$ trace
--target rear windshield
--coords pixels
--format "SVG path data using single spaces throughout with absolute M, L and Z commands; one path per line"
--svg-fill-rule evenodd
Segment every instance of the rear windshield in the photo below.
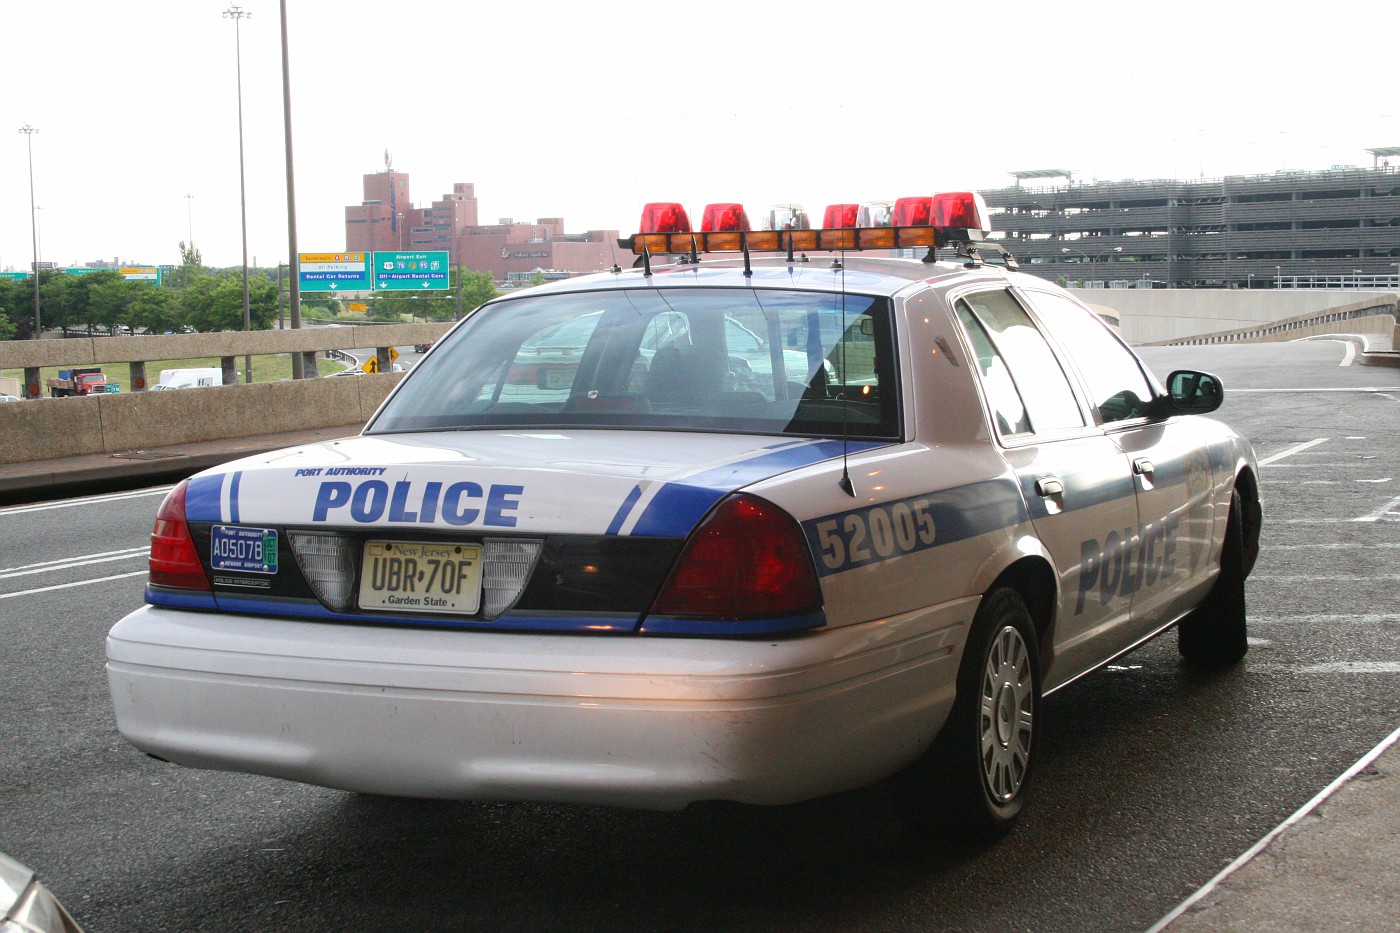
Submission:
M 525 297 L 484 306 L 417 365 L 366 433 L 513 427 L 604 427 L 894 439 L 899 436 L 897 395 L 888 301 L 870 296 L 775 290 L 699 288 L 655 290 L 630 289 Z

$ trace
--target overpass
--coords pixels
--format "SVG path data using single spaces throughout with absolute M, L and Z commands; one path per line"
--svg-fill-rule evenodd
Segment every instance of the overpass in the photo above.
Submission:
M 152 457 L 147 472 L 158 476 L 161 459 L 169 459 L 170 473 L 189 466 L 148 451 L 222 443 L 250 439 L 236 450 L 250 454 L 259 446 L 252 440 L 275 434 L 261 450 L 320 432 L 335 437 L 356 432 L 403 375 L 385 373 L 351 378 L 315 378 L 170 392 L 146 391 L 0 405 L 0 467 L 25 464 L 30 477 L 46 475 L 45 463 L 57 466 L 74 458 L 87 458 L 93 468 L 78 475 L 100 478 L 104 466 L 129 469 L 144 456 Z M 1289 340 L 1332 334 L 1357 335 L 1364 363 L 1400 366 L 1397 293 L 1348 290 L 1250 290 L 1076 289 L 1078 298 L 1118 317 L 1124 338 L 1136 345 L 1208 344 Z M 434 342 L 451 324 L 408 324 L 183 335 L 107 337 L 0 342 L 0 369 L 24 369 L 32 394 L 38 394 L 39 367 L 127 364 L 127 385 L 144 388 L 146 365 L 163 360 L 216 357 L 223 360 L 227 381 L 231 380 L 236 356 L 302 353 L 307 373 L 315 373 L 315 354 L 375 346 L 383 364 L 388 362 L 389 347 Z M 0 495 L 9 488 L 0 476 Z

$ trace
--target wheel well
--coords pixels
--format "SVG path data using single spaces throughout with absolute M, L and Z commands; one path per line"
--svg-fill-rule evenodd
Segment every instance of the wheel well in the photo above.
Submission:
M 1007 586 L 1016 590 L 1021 596 L 1033 619 L 1037 635 L 1043 644 L 1054 618 L 1057 595 L 1057 586 L 1055 574 L 1048 562 L 1039 557 L 1024 557 L 1006 568 L 987 591 L 990 592 L 1000 586 Z M 1042 650 L 1042 665 L 1046 655 Z
M 1244 467 L 1236 477 L 1235 488 L 1240 497 L 1243 523 L 1242 531 L 1244 565 L 1243 570 L 1246 575 L 1250 572 L 1258 555 L 1262 521 L 1262 508 L 1259 496 L 1258 482 L 1251 469 Z

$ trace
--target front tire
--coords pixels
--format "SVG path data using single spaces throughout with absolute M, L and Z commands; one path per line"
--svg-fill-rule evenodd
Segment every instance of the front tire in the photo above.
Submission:
M 1232 494 L 1226 532 L 1222 550 L 1220 575 L 1202 603 L 1178 623 L 1178 651 L 1187 663 L 1202 668 L 1217 668 L 1235 664 L 1247 654 L 1247 617 L 1244 586 L 1246 573 L 1244 552 L 1243 509 L 1240 495 L 1237 489 Z
M 1010 831 L 1025 805 L 1037 755 L 1042 683 L 1037 638 L 1032 618 L 1021 595 L 1012 588 L 993 589 L 983 600 L 975 616 L 958 675 L 957 698 L 948 719 L 929 753 L 928 776 L 937 782 L 929 802 L 919 801 L 929 822 L 952 828 L 971 842 L 991 841 Z

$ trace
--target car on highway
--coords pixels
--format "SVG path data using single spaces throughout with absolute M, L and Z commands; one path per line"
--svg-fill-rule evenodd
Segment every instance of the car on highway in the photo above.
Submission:
M 0 402 L 17 402 L 22 400 L 15 396 L 6 394 L 0 394 Z
M 644 211 L 642 232 L 621 242 L 638 264 L 499 297 L 466 316 L 395 388 L 359 435 L 246 458 L 197 474 L 174 488 L 158 508 L 144 605 L 115 624 L 107 639 L 107 669 L 119 732 L 141 751 L 180 765 L 254 773 L 371 794 L 489 800 L 538 800 L 673 810 L 708 799 L 781 805 L 897 777 L 915 814 L 986 838 L 1007 831 L 1023 812 L 1040 752 L 1042 698 L 1174 627 L 1184 661 L 1206 669 L 1233 664 L 1247 651 L 1244 581 L 1257 556 L 1261 518 L 1257 461 L 1248 440 L 1210 415 L 1224 399 L 1219 378 L 1182 369 L 1160 382 L 1098 316 L 1059 287 L 1025 273 L 988 232 L 982 199 L 959 192 L 922 199 L 925 218 L 892 226 L 749 231 L 739 204 L 696 233 L 678 205 Z M 927 250 L 922 259 L 890 258 L 890 251 Z

